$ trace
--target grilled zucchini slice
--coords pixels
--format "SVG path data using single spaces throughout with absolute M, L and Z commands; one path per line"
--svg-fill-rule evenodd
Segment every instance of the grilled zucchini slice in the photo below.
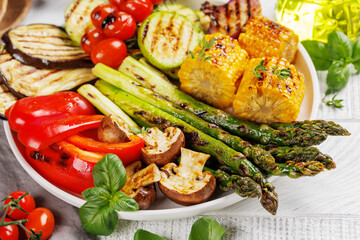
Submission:
M 69 5 L 65 11 L 65 28 L 70 37 L 76 44 L 80 45 L 81 39 L 87 30 L 94 27 L 91 20 L 91 12 L 98 6 L 102 4 L 106 4 L 108 2 L 104 0 L 76 0 L 69 4 Z
M 32 25 L 20 26 L 12 29 L 5 33 L 2 39 L 6 45 L 6 49 L 12 56 L 14 58 L 24 64 L 33 66 L 38 68 L 51 69 L 62 69 L 85 68 L 90 68 L 94 66 L 90 59 L 89 55 L 73 42 L 62 28 L 53 25 L 43 24 L 30 24 Z
M 17 100 L 17 99 L 9 90 L 4 84 L 0 84 L 0 119 L 6 119 L 5 116 L 5 110 L 15 103 Z
M 138 31 L 138 44 L 142 53 L 151 64 L 164 71 L 175 69 L 183 63 L 190 50 L 194 50 L 202 36 L 201 30 L 193 25 L 187 18 L 174 12 L 161 11 L 151 14 L 142 24 Z
M 175 12 L 188 18 L 195 26 L 199 28 L 201 27 L 200 18 L 196 12 L 190 8 L 183 6 L 185 5 L 179 4 L 166 4 L 164 3 L 157 6 L 156 11 L 166 11 Z
M 30 96 L 45 95 L 54 93 L 59 91 L 70 90 L 86 82 L 96 79 L 96 76 L 92 74 L 92 70 L 87 68 L 71 69 L 66 70 L 46 69 L 39 69 L 31 66 L 25 65 L 15 59 L 5 51 L 0 54 L 0 78 L 12 94 L 19 98 Z

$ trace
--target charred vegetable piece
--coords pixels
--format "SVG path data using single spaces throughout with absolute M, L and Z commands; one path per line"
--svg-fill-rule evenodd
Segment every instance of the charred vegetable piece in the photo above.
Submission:
M 142 53 L 151 64 L 164 71 L 175 69 L 183 63 L 189 51 L 194 49 L 202 35 L 201 30 L 196 27 L 184 16 L 171 12 L 160 11 L 162 12 L 156 12 L 150 15 L 141 25 L 138 31 L 138 44 Z
M 208 171 L 202 171 L 205 164 L 210 155 L 192 151 L 184 148 L 181 148 L 181 161 L 178 167 L 175 163 L 170 163 L 161 168 L 161 179 L 159 182 L 159 187 L 163 194 L 176 203 L 183 205 L 192 205 L 204 202 L 212 195 L 216 187 L 216 178 Z
M 185 136 L 179 128 L 173 127 L 166 128 L 164 132 L 161 132 L 157 127 L 153 127 L 155 128 L 148 129 L 146 133 L 138 134 L 139 137 L 143 138 L 145 145 L 141 152 L 142 154 L 142 160 L 147 164 L 154 163 L 161 166 L 174 161 L 179 157 L 180 153 L 180 149 L 185 146 Z
M 141 169 L 142 165 L 140 161 L 136 161 L 126 167 L 127 178 L 125 186 L 120 190 L 137 201 L 140 210 L 148 209 L 154 202 L 156 198 L 156 191 L 154 183 L 159 181 L 161 178 L 160 172 L 158 168 L 155 164 L 151 164 L 145 168 Z
M 284 26 L 278 24 L 264 17 L 260 16 L 253 16 L 248 22 L 242 30 L 238 38 L 240 46 L 246 50 L 251 58 L 268 57 L 273 57 L 284 58 L 291 62 L 295 60 L 295 55 L 297 51 L 297 47 L 299 42 L 298 36 L 290 29 Z
M 0 84 L 0 120 L 1 118 L 5 119 L 5 111 L 17 101 L 17 99 L 9 90 L 4 84 Z
M 121 118 L 114 115 L 108 115 L 102 119 L 101 123 L 97 131 L 99 140 L 103 142 L 112 143 L 118 143 L 130 141 L 129 135 L 133 135 L 131 131 L 125 122 L 122 121 Z
M 230 38 L 229 36 L 218 33 L 214 34 L 206 35 L 200 46 L 197 46 L 192 53 L 192 56 L 188 56 L 182 65 L 178 74 L 182 90 L 197 99 L 202 100 L 213 106 L 220 108 L 225 108 L 231 105 L 234 99 L 239 84 L 239 80 L 243 74 L 245 68 L 249 60 L 246 51 L 241 48 L 235 39 Z M 203 52 L 205 54 L 201 60 L 201 57 Z M 212 43 L 212 46 L 204 46 Z
M 176 12 L 176 13 L 186 17 L 197 27 L 200 28 L 201 26 L 200 19 L 196 12 L 190 8 L 183 6 L 185 5 L 179 4 L 173 4 L 163 3 L 159 5 L 158 5 L 156 9 L 156 11 L 165 11 Z
M 91 14 L 94 9 L 98 6 L 102 4 L 106 4 L 108 2 L 104 0 L 75 0 L 70 4 L 65 11 L 65 28 L 70 37 L 75 43 L 79 45 L 82 37 L 88 29 L 95 28 L 91 20 Z
M 28 96 L 33 96 L 46 95 L 61 91 L 70 90 L 86 82 L 96 79 L 96 78 L 92 73 L 91 69 L 85 68 L 62 70 L 54 70 L 40 69 L 30 66 L 25 65 L 11 57 L 11 55 L 3 51 L 0 55 L 0 79 L 6 86 L 14 96 L 20 98 Z
M 291 64 L 285 59 L 273 57 L 269 58 L 257 58 L 251 59 L 245 70 L 244 75 L 241 81 L 233 103 L 234 115 L 241 118 L 260 123 L 285 122 L 296 121 L 304 97 L 305 91 L 304 79 L 301 73 L 296 70 L 295 66 Z
M 212 33 L 219 32 L 230 36 L 234 38 L 237 38 L 241 30 L 247 22 L 251 16 L 261 15 L 261 6 L 259 0 L 230 0 L 226 5 L 216 6 L 206 1 L 202 6 L 201 10 L 212 19 L 208 32 L 208 33 Z
M 31 24 L 33 25 L 20 26 L 10 30 L 3 35 L 2 40 L 5 42 L 7 51 L 12 55 L 12 57 L 24 64 L 43 69 L 64 69 L 87 68 L 93 67 L 93 64 L 90 59 L 90 56 L 82 50 L 80 46 L 78 46 L 73 42 L 62 28 L 53 25 L 43 24 Z

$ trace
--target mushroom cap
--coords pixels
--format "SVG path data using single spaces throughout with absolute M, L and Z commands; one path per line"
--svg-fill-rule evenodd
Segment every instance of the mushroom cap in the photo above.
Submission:
M 102 119 L 101 123 L 97 131 L 99 140 L 103 142 L 114 143 L 126 142 L 130 141 L 129 136 L 132 135 L 132 134 L 126 123 L 122 121 L 122 119 L 117 116 L 113 115 L 108 115 Z
M 173 127 L 168 127 L 163 134 L 159 129 L 155 127 L 150 129 L 149 129 L 147 133 L 138 135 L 138 136 L 142 137 L 145 142 L 145 147 L 141 149 L 142 159 L 146 164 L 154 163 L 161 166 L 174 161 L 179 157 L 181 148 L 185 146 L 185 137 L 183 133 L 179 128 Z
M 139 207 L 140 210 L 144 210 L 147 209 L 152 206 L 153 203 L 155 202 L 157 194 L 155 186 L 155 184 L 154 183 L 145 187 L 141 187 L 133 198 L 138 203 Z

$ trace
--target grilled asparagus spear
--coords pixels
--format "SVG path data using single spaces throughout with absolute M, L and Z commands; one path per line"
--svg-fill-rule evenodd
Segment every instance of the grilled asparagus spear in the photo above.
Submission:
M 222 128 L 231 133 L 244 138 L 248 140 L 262 144 L 273 144 L 282 146 L 291 145 L 307 146 L 320 144 L 322 142 L 326 139 L 327 135 L 321 131 L 309 131 L 299 128 L 287 128 L 279 130 L 268 128 L 263 129 L 260 125 L 237 118 L 221 110 L 214 108 L 191 97 L 177 88 L 171 83 L 160 76 L 154 73 L 148 68 L 136 60 L 130 57 L 127 57 L 120 67 L 120 71 L 132 78 L 139 84 L 144 87 L 152 89 L 153 91 L 183 108 L 202 118 L 206 121 L 222 127 Z
M 270 124 L 270 126 L 276 129 L 281 130 L 289 128 L 300 128 L 305 130 L 314 131 L 322 131 L 329 135 L 336 136 L 346 136 L 351 134 L 346 130 L 346 129 L 335 123 L 331 121 L 317 120 L 307 120 L 303 121 L 297 121 L 289 123 L 276 123 Z
M 266 151 L 259 147 L 253 146 L 248 142 L 241 139 L 240 137 L 232 135 L 213 124 L 207 122 L 201 118 L 181 108 L 175 104 L 170 102 L 159 95 L 156 94 L 151 90 L 140 86 L 132 79 L 121 72 L 115 70 L 102 64 L 97 64 L 93 69 L 93 73 L 98 77 L 116 86 L 150 104 L 155 106 L 168 113 L 184 121 L 205 133 L 223 142 L 232 148 L 244 154 L 257 165 L 266 170 L 276 170 L 275 159 Z
M 291 147 L 285 146 L 258 145 L 257 146 L 262 148 L 269 152 L 275 159 L 277 163 L 285 163 L 289 161 L 298 162 L 302 162 L 317 161 L 322 163 L 326 169 L 330 170 L 336 168 L 336 164 L 331 157 L 325 154 L 321 153 L 319 149 L 315 147 L 301 147 L 295 146 Z
M 139 125 L 147 127 L 155 126 L 163 130 L 170 126 L 175 126 L 181 128 L 185 135 L 187 142 L 193 149 L 209 154 L 217 159 L 221 165 L 227 166 L 236 174 L 246 177 L 250 177 L 260 185 L 262 190 L 261 199 L 261 203 L 266 210 L 275 215 L 277 209 L 278 203 L 277 195 L 274 191 L 274 186 L 266 180 L 262 173 L 242 154 L 234 150 L 223 143 L 202 132 L 194 127 L 175 117 L 125 92 L 106 82 L 100 80 L 96 82 L 95 86 L 106 96 L 111 100 L 136 121 Z
M 283 176 L 287 176 L 291 178 L 297 178 L 305 176 L 314 176 L 324 170 L 324 165 L 320 162 L 316 161 L 300 162 L 287 161 L 289 162 L 277 164 L 279 170 L 270 171 L 266 171 L 268 175 Z

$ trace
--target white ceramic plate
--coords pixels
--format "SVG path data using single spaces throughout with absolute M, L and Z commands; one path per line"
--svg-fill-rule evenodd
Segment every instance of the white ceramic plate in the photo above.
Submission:
M 204 203 L 192 206 L 185 207 L 174 203 L 163 196 L 159 190 L 157 201 L 151 209 L 134 212 L 119 212 L 119 218 L 131 220 L 162 220 L 188 217 L 201 214 L 208 212 L 217 210 L 231 205 L 244 199 L 234 193 L 216 192 L 210 200 Z M 300 120 L 311 119 L 316 116 L 319 104 L 319 92 L 318 79 L 314 67 L 310 58 L 304 48 L 300 44 L 295 63 L 297 69 L 304 74 L 306 90 L 303 104 L 302 105 L 298 119 Z M 84 202 L 84 200 L 70 193 L 63 190 L 52 184 L 35 171 L 27 162 L 24 158 L 22 154 L 23 149 L 19 143 L 14 137 L 14 133 L 10 129 L 8 123 L 4 122 L 5 133 L 11 148 L 16 158 L 28 174 L 39 184 L 48 191 L 60 199 L 76 207 L 80 207 Z

